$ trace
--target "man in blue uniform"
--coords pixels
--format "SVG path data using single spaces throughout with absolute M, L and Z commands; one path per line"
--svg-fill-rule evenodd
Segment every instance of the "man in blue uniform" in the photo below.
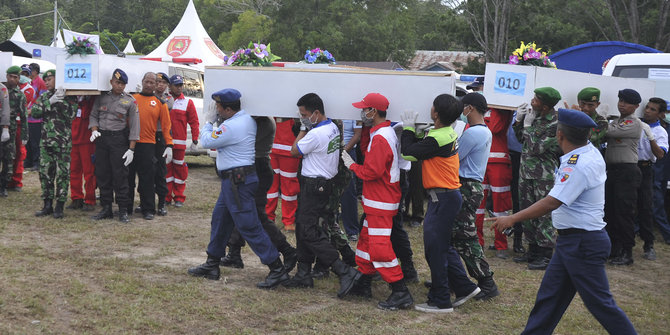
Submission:
M 605 265 L 611 246 L 604 222 L 605 163 L 599 151 L 588 141 L 591 128 L 597 127 L 594 121 L 583 112 L 559 108 L 556 138 L 559 146 L 565 154 L 559 158 L 561 163 L 555 174 L 554 186 L 546 197 L 538 201 L 529 207 L 511 216 L 486 219 L 494 222 L 492 228 L 500 231 L 512 226 L 516 222 L 535 218 L 551 212 L 553 225 L 558 231 L 555 253 L 551 259 L 538 292 L 535 304 L 523 334 L 551 334 L 577 291 L 587 308 L 610 334 L 636 334 L 634 327 L 626 315 L 616 304 L 610 291 L 605 269 Z
M 258 185 L 258 178 L 254 164 L 257 126 L 251 116 L 241 109 L 240 92 L 234 89 L 224 89 L 213 94 L 212 98 L 216 104 L 217 114 L 226 120 L 215 129 L 212 124 L 212 120 L 208 120 L 201 132 L 199 141 L 204 149 L 217 149 L 217 158 L 216 165 L 222 178 L 220 194 L 212 214 L 210 242 L 207 249 L 208 258 L 204 264 L 188 269 L 190 275 L 215 280 L 220 278 L 220 260 L 225 254 L 225 248 L 234 226 L 265 265 L 269 265 L 270 271 L 265 281 L 257 284 L 259 288 L 272 288 L 289 279 L 287 272 L 282 263 L 277 250 L 262 227 L 257 213 L 254 198 Z

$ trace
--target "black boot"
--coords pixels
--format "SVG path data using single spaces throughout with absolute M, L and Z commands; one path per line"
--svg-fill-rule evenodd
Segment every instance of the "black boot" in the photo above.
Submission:
M 284 287 L 299 288 L 304 288 L 308 287 L 310 288 L 314 286 L 313 279 L 311 275 L 311 264 L 307 263 L 298 263 L 298 269 L 296 275 L 289 280 L 283 283 Z
M 361 297 L 368 299 L 372 297 L 371 289 L 372 275 L 367 275 L 363 274 L 358 281 L 354 284 L 354 286 L 348 294 Z
M 477 294 L 474 298 L 476 300 L 488 300 L 499 295 L 500 293 L 494 280 L 492 275 L 483 278 L 478 281 L 478 285 L 481 290 L 481 292 Z
M 320 279 L 328 278 L 329 276 L 330 271 L 329 267 L 325 265 L 317 259 L 317 260 L 312 271 L 312 278 L 319 280 Z
M 545 270 L 549 264 L 553 253 L 553 248 L 541 247 L 537 246 L 539 252 L 538 252 L 537 256 L 533 261 L 528 264 L 528 270 Z
M 64 201 L 57 201 L 56 204 L 53 214 L 53 217 L 57 219 L 59 219 L 63 218 Z
M 534 244 L 529 244 L 529 248 L 528 249 L 523 255 L 516 257 L 513 258 L 513 261 L 517 263 L 529 263 L 534 261 L 537 256 L 538 248 L 538 246 Z
M 83 199 L 73 199 L 70 205 L 65 208 L 70 209 L 79 209 L 83 208 L 83 203 L 84 205 Z
M 221 259 L 220 265 L 226 267 L 243 269 L 245 267 L 241 258 L 241 248 L 229 246 L 228 250 L 229 250 L 228 254 Z
M 407 288 L 403 279 L 389 284 L 392 286 L 392 292 L 386 301 L 382 301 L 378 303 L 377 307 L 384 310 L 389 310 L 406 309 L 410 308 L 413 304 L 413 299 L 408 289 Z
M 44 199 L 44 203 L 43 208 L 39 211 L 35 213 L 35 216 L 40 217 L 50 215 L 53 213 L 52 200 L 53 199 Z
M 127 211 L 127 209 L 120 206 L 119 207 L 119 212 L 118 217 L 120 222 L 125 223 L 129 223 L 130 221 L 130 217 L 132 214 Z
M 522 237 L 522 233 L 518 233 L 517 235 L 516 231 L 514 235 L 513 246 L 513 251 L 516 253 L 522 254 L 526 252 L 526 251 L 523 245 Z
M 162 201 L 158 203 L 157 210 L 156 214 L 160 216 L 166 216 L 168 213 L 165 203 L 165 201 Z
M 278 285 L 290 279 L 279 256 L 275 261 L 268 265 L 270 272 L 266 277 L 265 281 L 257 284 L 257 287 L 263 289 L 270 289 L 274 288 Z
M 102 210 L 97 214 L 92 217 L 93 220 L 99 220 L 113 218 L 113 214 L 112 207 L 111 205 L 106 205 L 102 204 Z
M 349 266 L 341 260 L 337 259 L 332 265 L 333 270 L 339 277 L 340 284 L 340 288 L 337 293 L 338 298 L 342 298 L 346 296 L 349 292 L 355 283 L 362 275 L 359 271 Z
M 610 261 L 610 264 L 615 265 L 632 265 L 634 261 L 633 258 L 632 253 L 632 249 L 625 249 L 620 253 L 621 254 Z
M 7 187 L 6 183 L 7 184 L 6 180 L 0 180 L 0 197 L 8 197 Z
M 220 258 L 208 255 L 207 261 L 199 266 L 190 268 L 188 269 L 188 273 L 192 276 L 199 277 L 203 277 L 210 280 L 220 280 L 220 267 L 219 269 Z
M 297 252 L 295 248 L 291 247 L 289 247 L 291 248 L 282 252 L 284 264 L 285 270 L 286 268 L 286 273 L 290 273 L 296 265 L 297 261 Z

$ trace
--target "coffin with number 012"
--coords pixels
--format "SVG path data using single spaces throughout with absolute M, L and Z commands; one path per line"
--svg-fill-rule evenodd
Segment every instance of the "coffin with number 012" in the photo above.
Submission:
M 106 91 L 111 89 L 110 80 L 115 69 L 120 68 L 128 75 L 128 81 L 125 92 L 135 92 L 137 85 L 141 85 L 141 80 L 146 72 L 161 72 L 168 73 L 168 64 L 163 62 L 143 60 L 131 58 L 124 58 L 113 55 L 88 55 L 84 56 L 76 55 L 62 55 L 57 57 L 56 70 L 57 70 L 56 81 L 56 87 L 62 87 L 71 92 L 75 92 L 78 94 L 96 94 L 100 91 Z
M 597 109 L 598 113 L 604 116 L 619 116 L 617 107 L 619 90 L 627 88 L 634 89 L 639 92 L 642 98 L 642 102 L 636 113 L 641 116 L 646 101 L 653 96 L 655 89 L 655 82 L 644 79 L 635 79 L 603 76 L 572 71 L 531 66 L 524 66 L 504 64 L 488 63 L 486 67 L 484 87 L 484 94 L 490 107 L 506 109 L 515 109 L 523 103 L 530 103 L 536 88 L 549 86 L 554 88 L 560 92 L 562 99 L 555 108 L 564 108 L 566 103 L 570 106 L 578 104 L 577 95 L 584 87 L 595 87 L 601 90 L 600 100 L 601 104 Z

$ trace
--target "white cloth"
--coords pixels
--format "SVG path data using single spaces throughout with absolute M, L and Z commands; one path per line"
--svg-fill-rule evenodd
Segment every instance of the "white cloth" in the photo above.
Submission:
M 642 130 L 640 140 L 638 144 L 638 160 L 643 160 L 641 161 L 649 160 L 655 163 L 657 159 L 651 150 L 650 142 Z M 654 135 L 657 145 L 663 149 L 667 153 L 669 147 L 667 131 L 660 125 L 655 124 L 650 126 L 651 127 L 651 131 Z

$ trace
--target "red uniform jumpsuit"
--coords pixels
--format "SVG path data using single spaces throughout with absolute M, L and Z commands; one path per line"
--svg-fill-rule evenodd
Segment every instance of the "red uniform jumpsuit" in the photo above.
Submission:
M 95 168 L 93 158 L 95 151 L 95 144 L 90 142 L 91 132 L 89 128 L 89 118 L 95 100 L 95 96 L 84 96 L 78 103 L 78 108 L 76 116 L 72 122 L 72 144 L 70 170 L 70 191 L 72 200 L 83 199 L 86 204 L 92 205 L 96 205 L 96 198 L 95 191 L 96 187 Z M 85 183 L 86 184 L 82 185 L 82 176 Z M 85 195 L 82 190 L 85 189 Z
M 293 228 L 297 206 L 297 199 L 300 187 L 297 175 L 300 159 L 292 156 L 290 152 L 293 143 L 296 137 L 293 132 L 295 120 L 291 118 L 287 119 L 276 118 L 276 133 L 270 155 L 270 161 L 274 173 L 272 185 L 267 193 L 267 197 L 266 212 L 270 220 L 274 221 L 276 217 L 275 213 L 280 195 L 282 200 L 282 223 L 289 229 Z
M 483 247 L 485 244 L 483 237 L 483 222 L 488 195 L 491 194 L 493 209 L 493 216 L 507 216 L 512 209 L 512 201 L 510 188 L 512 177 L 511 161 L 507 143 L 507 134 L 509 126 L 512 120 L 512 113 L 508 111 L 501 111 L 494 109 L 490 109 L 486 114 L 484 119 L 488 127 L 492 134 L 492 143 L 484 179 L 482 185 L 484 189 L 484 197 L 476 214 L 476 225 L 480 243 Z M 507 250 L 507 237 L 503 234 L 496 230 L 495 233 L 495 241 L 494 245 L 496 250 Z
M 370 140 L 365 153 L 366 158 L 363 165 L 352 164 L 350 168 L 363 182 L 362 201 L 364 213 L 366 214 L 356 252 L 356 261 L 360 271 L 364 274 L 373 274 L 378 271 L 385 281 L 391 283 L 402 279 L 403 275 L 390 240 L 393 223 L 393 218 L 397 213 L 400 204 L 401 192 L 399 183 L 400 175 L 400 170 L 398 166 L 397 139 L 395 132 L 390 125 L 390 121 L 386 121 L 370 129 Z
M 27 153 L 26 149 L 21 140 L 21 122 L 19 116 L 16 117 L 17 125 L 15 143 L 16 152 L 15 156 L 15 160 L 13 163 L 13 174 L 7 188 L 15 188 L 23 186 L 22 181 L 24 169 L 24 160 L 26 159 Z M 26 98 L 26 111 L 29 111 L 35 99 L 34 88 L 28 83 L 23 84 L 19 84 L 19 88 L 24 94 Z
M 199 137 L 199 123 L 196 109 L 192 100 L 185 98 L 183 94 L 175 98 L 174 103 L 170 112 L 171 128 L 173 141 L 174 145 L 173 150 L 173 160 L 167 164 L 167 171 L 166 180 L 168 191 L 165 201 L 169 202 L 174 201 L 185 202 L 185 184 L 188 174 L 188 167 L 184 161 L 186 147 L 187 131 L 187 125 L 190 125 L 192 138 L 197 140 Z

